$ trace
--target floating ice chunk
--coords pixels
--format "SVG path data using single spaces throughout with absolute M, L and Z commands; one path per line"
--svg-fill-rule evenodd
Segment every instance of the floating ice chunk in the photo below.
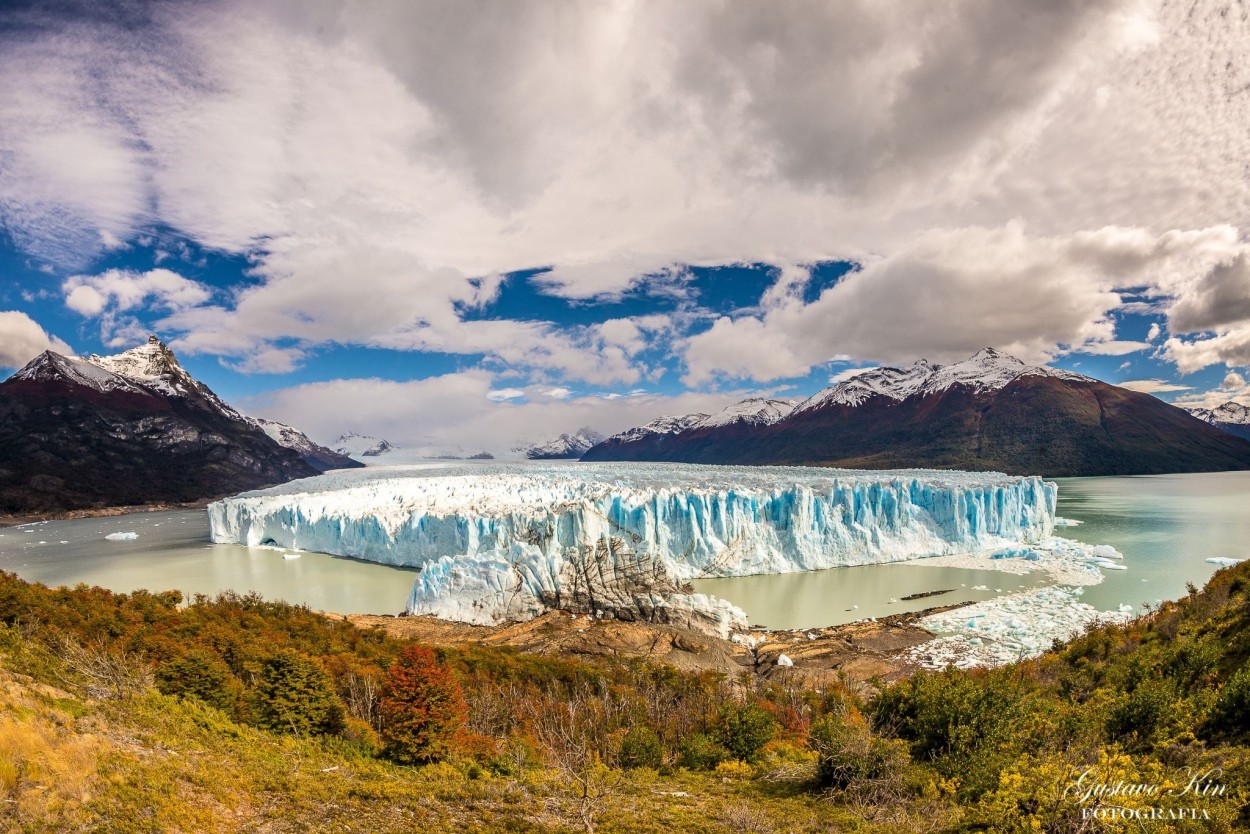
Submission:
M 103 539 L 110 541 L 119 541 L 134 540 L 138 538 L 138 533 L 131 531 L 125 532 L 116 532 L 105 535 Z
M 1212 557 L 1205 560 L 1206 562 L 1224 567 L 1230 567 L 1240 563 L 1245 560 L 1240 559 L 1221 557 Z
M 1054 527 L 1074 527 L 1085 523 L 1079 520 L 1066 518 L 1057 516 L 1054 520 Z
M 779 654 L 775 662 L 775 665 L 781 667 L 793 667 L 795 662 L 783 653 Z
M 292 560 L 301 558 L 302 553 L 296 552 L 289 552 L 283 554 L 283 560 Z
M 1093 555 L 1100 558 L 1122 560 L 1124 557 L 1117 549 L 1110 545 L 1102 544 L 1090 548 Z
M 971 590 L 976 591 L 988 591 L 989 589 L 987 585 L 974 585 Z
M 1021 547 L 1012 547 L 1000 550 L 993 553 L 990 558 L 995 560 L 1016 558 L 1023 559 L 1030 561 L 1041 561 L 1041 554 L 1031 548 Z

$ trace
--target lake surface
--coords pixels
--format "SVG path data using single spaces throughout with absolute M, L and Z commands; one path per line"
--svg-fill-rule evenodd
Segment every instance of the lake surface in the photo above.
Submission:
M 177 511 L 51 522 L 0 530 L 0 569 L 48 585 L 87 583 L 123 592 L 141 588 L 211 594 L 224 590 L 250 591 L 323 610 L 345 613 L 398 613 L 405 606 L 415 571 L 308 552 L 295 559 L 284 559 L 285 550 L 210 544 L 205 511 Z M 1124 554 L 1126 571 L 1108 571 L 1102 584 L 1086 588 L 1084 600 L 1104 610 L 1177 598 L 1185 593 L 1187 581 L 1201 586 L 1218 567 L 1204 561 L 1209 557 L 1250 558 L 1250 472 L 1155 476 L 1060 479 L 1058 515 L 1083 521 L 1081 526 L 1058 529 L 1058 534 L 1090 543 L 1112 545 Z M 752 621 L 774 628 L 810 628 L 957 602 L 982 600 L 1049 582 L 1041 575 L 1015 576 L 998 571 L 932 567 L 909 563 L 834 569 L 807 573 L 696 581 L 696 590 L 721 596 L 746 609 Z M 905 602 L 906 595 L 948 589 L 951 593 Z M 136 532 L 134 540 L 108 541 L 106 534 Z

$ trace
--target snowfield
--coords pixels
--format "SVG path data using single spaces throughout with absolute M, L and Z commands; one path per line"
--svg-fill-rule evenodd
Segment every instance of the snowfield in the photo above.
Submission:
M 581 464 L 515 463 L 488 465 L 441 465 L 337 472 L 215 502 L 209 508 L 213 541 L 319 551 L 389 564 L 420 567 L 408 610 L 479 624 L 527 618 L 557 606 L 622 617 L 678 622 L 722 634 L 746 626 L 743 612 L 722 600 L 688 593 L 683 585 L 691 578 L 789 572 L 990 551 L 1051 538 L 1057 487 L 1037 478 L 978 473 L 923 471 L 867 472 L 791 467 L 719 467 L 664 464 Z

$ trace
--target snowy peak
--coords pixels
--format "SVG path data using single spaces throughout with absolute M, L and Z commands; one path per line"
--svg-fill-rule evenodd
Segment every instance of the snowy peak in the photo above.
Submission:
M 51 351 L 45 351 L 15 373 L 11 379 L 38 382 L 66 381 L 101 392 L 123 391 L 144 394 L 148 392 L 121 376 L 99 367 L 85 360 L 63 356 Z
M 1229 401 L 1213 409 L 1203 408 L 1186 408 L 1190 413 L 1208 423 L 1215 424 L 1250 425 L 1250 407 L 1233 401 Z
M 793 400 L 757 397 L 745 399 L 726 408 L 720 412 L 707 418 L 699 423 L 698 427 L 718 427 L 741 424 L 753 426 L 764 426 L 771 425 L 787 417 L 797 407 L 797 402 Z
M 617 442 L 632 442 L 648 436 L 677 434 L 699 424 L 708 419 L 709 415 L 702 413 L 696 413 L 680 416 L 664 416 L 656 419 L 640 427 L 632 428 L 607 439 Z
M 561 434 L 558 438 L 544 443 L 519 447 L 514 450 L 521 453 L 525 458 L 533 460 L 556 459 L 577 459 L 589 449 L 605 440 L 605 436 L 587 427 L 583 427 L 573 434 Z
M 146 343 L 112 356 L 90 355 L 85 361 L 97 367 L 128 380 L 156 394 L 196 403 L 233 420 L 246 421 L 246 418 L 218 397 L 206 386 L 194 379 L 178 362 L 172 351 L 154 335 L 150 335 Z
M 355 468 L 363 465 L 351 458 L 314 442 L 301 431 L 291 426 L 269 419 L 248 417 L 248 422 L 265 432 L 268 436 L 280 445 L 295 451 L 309 464 L 320 471 L 344 468 Z
M 365 435 L 361 435 L 354 432 L 347 432 L 339 437 L 335 442 L 333 452 L 354 458 L 367 457 L 377 457 L 393 451 L 396 447 L 387 440 Z
M 800 405 L 795 411 L 805 411 L 833 404 L 858 406 L 875 395 L 899 401 L 912 396 L 938 393 L 957 385 L 964 385 L 978 392 L 997 390 L 1023 376 L 1043 376 L 1076 381 L 1089 381 L 1089 377 L 1044 366 L 1034 366 L 990 348 L 984 348 L 966 360 L 946 366 L 936 365 L 922 359 L 907 369 L 884 367 L 868 370 L 818 393 Z

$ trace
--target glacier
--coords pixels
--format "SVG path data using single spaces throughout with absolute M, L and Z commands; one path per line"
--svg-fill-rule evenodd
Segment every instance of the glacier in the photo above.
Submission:
M 1019 547 L 1051 538 L 1055 521 L 1056 485 L 1038 478 L 948 471 L 858 471 L 800 467 L 742 467 L 657 464 L 510 463 L 386 468 L 336 472 L 214 502 L 209 508 L 212 541 L 318 551 L 388 564 L 420 568 L 408 603 L 408 612 L 478 623 L 527 619 L 554 608 L 680 624 L 723 635 L 746 626 L 745 613 L 724 600 L 688 592 L 692 578 L 790 572 L 908 560 Z

